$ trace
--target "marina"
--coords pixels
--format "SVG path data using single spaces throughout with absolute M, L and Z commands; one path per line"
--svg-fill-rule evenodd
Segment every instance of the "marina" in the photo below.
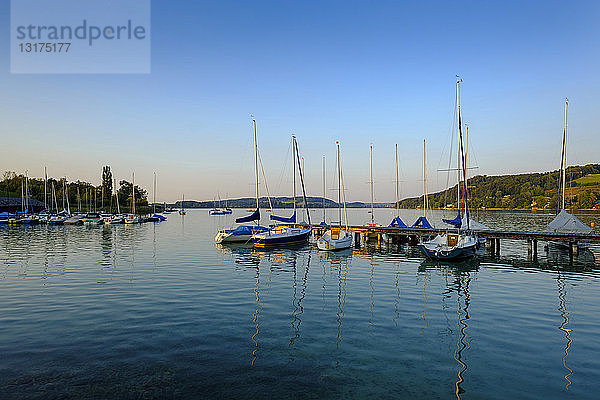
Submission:
M 593 399 L 600 380 L 596 333 L 600 323 L 597 299 L 600 294 L 600 264 L 588 255 L 600 251 L 596 242 L 577 258 L 569 259 L 568 253 L 541 250 L 537 260 L 528 260 L 524 239 L 504 244 L 500 256 L 483 252 L 478 258 L 454 263 L 426 260 L 413 245 L 379 245 L 374 240 L 340 252 L 322 252 L 312 243 L 298 246 L 263 249 L 247 245 L 218 245 L 212 239 L 219 227 L 246 210 L 234 210 L 233 216 L 212 217 L 204 210 L 189 210 L 185 216 L 173 215 L 160 224 L 77 226 L 5 226 L 0 229 L 0 297 L 3 307 L 0 347 L 3 357 L 0 391 L 5 399 L 24 399 L 43 391 L 47 397 L 97 398 L 104 397 L 193 398 L 200 386 L 206 398 L 261 397 L 265 394 L 283 399 L 304 396 L 324 398 L 409 397 L 418 399 L 441 398 L 564 398 Z M 503 232 L 515 218 L 520 230 L 547 224 L 552 214 L 482 212 L 478 219 Z M 348 209 L 349 229 L 370 216 L 365 209 Z M 396 210 L 375 209 L 374 222 L 390 220 Z M 402 220 L 416 220 L 420 210 L 400 210 Z M 327 220 L 337 218 L 337 209 L 326 209 Z M 598 222 L 597 215 L 580 216 L 586 223 Z M 438 221 L 445 215 L 434 210 L 428 219 Z
M 480 400 L 597 400 L 600 392 L 600 84 L 599 80 L 600 1 L 424 2 L 374 1 L 235 2 L 123 0 L 112 2 L 65 0 L 0 1 L 6 23 L 1 81 L 0 238 L 0 400 L 300 400 Z

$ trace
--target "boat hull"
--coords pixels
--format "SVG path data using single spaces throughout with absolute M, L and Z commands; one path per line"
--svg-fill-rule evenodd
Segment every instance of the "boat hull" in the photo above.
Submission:
M 327 231 L 324 235 L 317 239 L 317 247 L 319 250 L 330 251 L 334 251 L 347 249 L 352 246 L 352 238 L 351 233 L 345 231 L 340 235 L 332 235 L 332 231 Z
M 443 234 L 438 236 L 432 240 L 427 241 L 416 245 L 423 255 L 432 260 L 459 260 L 469 258 L 475 256 L 478 246 L 478 242 L 477 238 L 469 235 L 464 236 L 460 235 L 447 235 Z
M 235 229 L 223 229 L 217 232 L 215 238 L 215 242 L 219 244 L 236 243 L 248 243 L 253 241 L 252 236 L 258 234 L 267 232 L 269 230 L 267 228 L 260 226 L 241 226 Z
M 424 244 L 419 244 L 417 246 L 423 255 L 430 259 L 435 260 L 459 260 L 473 257 L 476 252 L 476 245 L 465 247 L 456 248 L 447 250 L 436 250 L 427 248 Z
M 254 247 L 266 247 L 281 246 L 301 244 L 307 242 L 311 233 L 311 230 L 307 230 L 294 228 L 286 229 L 280 232 L 276 231 L 263 234 L 253 235 Z

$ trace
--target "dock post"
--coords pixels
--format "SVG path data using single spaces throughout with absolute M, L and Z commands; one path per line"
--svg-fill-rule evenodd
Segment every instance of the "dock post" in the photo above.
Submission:
M 496 255 L 499 256 L 500 256 L 500 239 L 499 238 L 495 239 L 496 241 Z
M 361 237 L 360 232 L 355 232 L 355 234 L 354 243 L 356 248 L 360 248 L 361 244 Z
M 537 260 L 537 246 L 538 242 L 537 239 L 534 239 L 533 242 L 533 256 L 534 260 Z
M 382 237 L 381 233 L 378 233 L 377 236 L 378 247 L 381 248 Z
M 530 239 L 527 239 L 528 255 L 528 259 L 531 260 L 532 256 L 532 248 L 533 246 L 532 239 L 528 238 Z

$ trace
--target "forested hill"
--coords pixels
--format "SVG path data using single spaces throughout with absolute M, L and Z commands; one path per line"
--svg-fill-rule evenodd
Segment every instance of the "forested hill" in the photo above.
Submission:
M 235 199 L 216 201 L 199 201 L 187 200 L 183 203 L 185 208 L 199 208 L 226 207 L 235 208 L 256 208 L 256 198 L 240 198 Z M 289 197 L 272 197 L 270 200 L 266 197 L 260 197 L 260 207 L 264 209 L 275 208 L 293 208 L 293 198 Z M 307 196 L 307 203 L 309 208 L 321 208 L 324 202 L 325 208 L 336 208 L 338 203 L 326 198 L 323 203 L 323 198 Z M 347 207 L 358 208 L 370 207 L 370 204 L 359 202 L 347 202 Z M 304 207 L 304 202 L 303 197 L 296 197 L 296 207 Z M 394 204 L 386 203 L 375 203 L 375 207 L 390 207 Z M 175 203 L 176 208 L 181 206 L 181 200 Z
M 534 208 L 555 210 L 557 206 L 558 192 L 559 170 L 552 172 L 494 176 L 479 175 L 468 179 L 468 187 L 471 208 L 478 208 L 530 209 Z M 567 203 L 569 208 L 584 209 L 600 208 L 600 164 L 589 164 L 584 166 L 575 166 L 567 168 Z M 451 188 L 437 193 L 428 195 L 430 208 L 454 207 L 457 197 L 457 185 Z M 400 202 L 400 208 L 415 208 L 422 207 L 423 201 L 422 197 L 405 199 Z

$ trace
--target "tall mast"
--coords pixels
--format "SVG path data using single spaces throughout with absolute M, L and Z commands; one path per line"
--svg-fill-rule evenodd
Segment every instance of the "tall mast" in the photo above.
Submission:
M 566 179 L 567 157 L 567 119 L 568 97 L 565 101 L 565 123 L 563 139 L 563 155 L 561 163 L 563 166 L 563 170 L 561 171 L 562 175 L 562 209 L 565 210 L 566 186 Z
M 115 189 L 117 188 L 116 181 L 116 177 L 114 180 L 114 188 L 116 199 L 117 207 L 117 211 L 119 215 L 120 213 L 120 208 L 119 204 L 118 191 Z
M 44 205 L 46 212 L 48 208 L 47 203 L 47 169 L 48 168 L 44 167 Z
M 62 202 L 62 206 L 63 212 L 65 209 L 65 196 L 66 180 L 66 176 L 63 180 Z
M 21 202 L 22 210 L 20 211 L 24 212 L 25 211 L 24 196 L 24 178 L 22 178 L 21 187 Z
M 456 204 L 459 216 L 461 215 L 461 190 L 460 186 L 461 180 L 461 169 L 460 167 L 461 163 L 460 134 L 461 128 L 460 124 L 462 123 L 460 113 L 460 99 L 459 95 L 460 91 L 460 83 L 461 79 L 457 75 L 457 81 L 456 85 L 457 87 L 456 91 L 457 111 L 457 116 L 458 120 L 457 127 L 457 202 Z
M 153 205 L 153 214 L 156 214 L 156 172 L 154 172 L 154 182 Z
M 428 205 L 427 194 L 427 181 L 426 160 L 426 142 L 424 138 L 423 143 L 423 173 L 424 191 L 423 204 L 424 212 L 424 216 L 426 217 Z
M 323 156 L 323 198 L 322 202 L 323 214 L 323 222 L 327 221 L 326 220 L 325 202 L 326 192 L 326 172 L 325 174 L 326 167 L 326 163 L 325 156 Z
M 338 145 L 338 152 L 339 172 L 339 176 L 341 183 L 341 189 L 343 206 L 344 210 L 345 224 L 346 231 L 348 228 L 348 220 L 346 204 L 345 192 L 344 185 L 342 167 L 341 158 L 341 154 L 339 151 L 339 143 Z
M 69 198 L 68 191 L 68 185 L 66 185 L 66 183 L 67 179 L 65 175 L 65 193 L 67 208 L 67 214 L 70 215 L 71 215 L 70 208 Z
M 132 213 L 135 214 L 135 186 L 134 173 L 132 173 Z
M 292 135 L 292 146 L 293 176 L 293 201 L 294 215 L 296 211 L 296 172 L 295 168 L 296 164 L 296 160 L 295 155 L 296 157 L 295 148 L 295 137 L 296 136 Z
M 80 191 L 79 184 L 78 182 L 77 189 L 77 193 L 78 209 L 78 213 L 82 212 L 81 211 L 81 202 Z
M 371 223 L 373 226 L 374 222 L 374 203 L 373 182 L 373 146 L 374 145 L 370 144 L 370 179 L 371 199 Z
M 256 203 L 257 211 L 259 208 L 259 187 L 258 166 L 258 155 L 257 138 L 256 123 L 254 118 L 252 118 L 253 122 L 254 137 L 255 157 L 255 168 L 256 190 Z M 259 223 L 260 221 L 256 222 Z
M 399 217 L 399 173 L 398 152 L 398 144 L 395 144 L 395 151 L 396 171 L 396 205 L 397 217 Z
M 29 212 L 28 195 L 28 181 L 27 172 L 25 175 L 25 199 L 24 197 L 25 205 L 25 210 Z
M 337 151 L 337 161 L 338 183 L 338 217 L 340 229 L 341 229 L 341 222 L 342 218 L 341 209 L 341 175 L 340 154 L 340 148 L 339 141 L 336 141 Z
M 27 211 L 31 213 L 33 211 L 31 208 L 31 204 L 30 193 L 28 177 L 28 172 L 26 172 L 26 207 Z

